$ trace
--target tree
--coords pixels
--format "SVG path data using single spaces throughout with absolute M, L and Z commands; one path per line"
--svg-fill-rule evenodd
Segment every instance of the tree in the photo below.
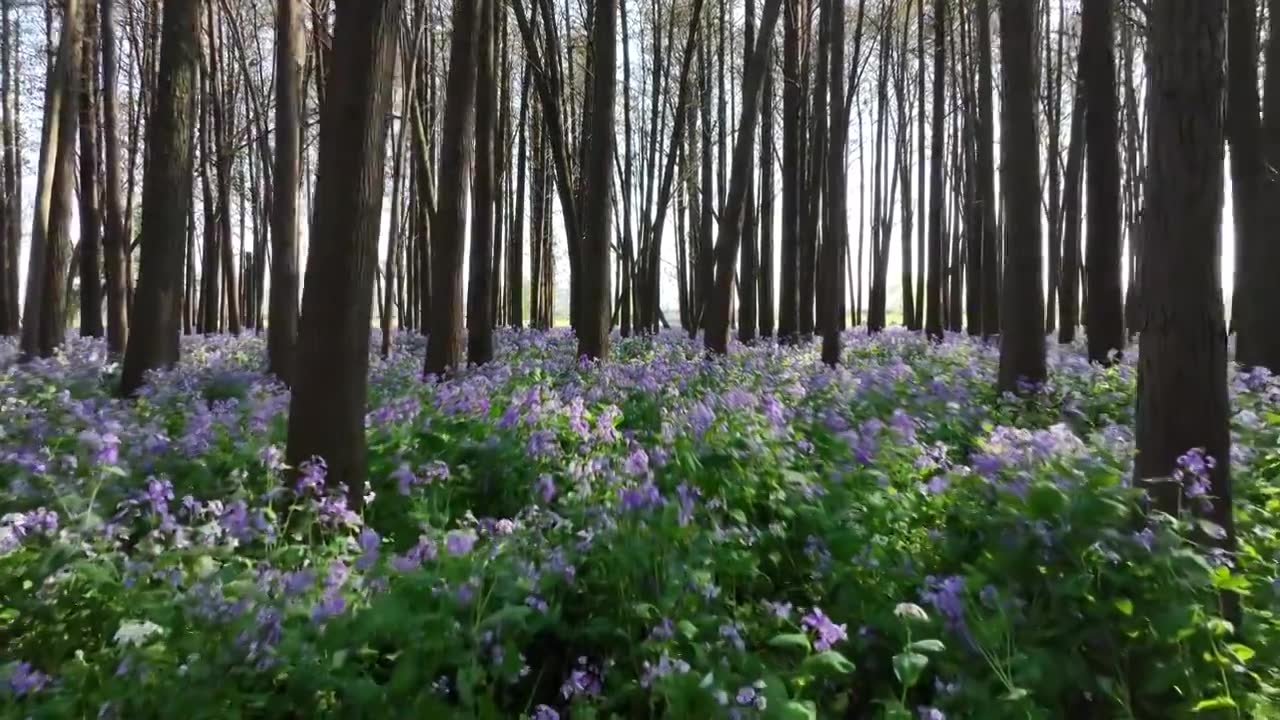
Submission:
M 432 218 L 431 268 L 432 314 L 430 321 L 425 370 L 425 374 L 439 376 L 462 364 L 463 305 L 461 280 L 468 191 L 467 183 L 446 181 L 441 184 Z M 471 172 L 475 127 L 477 64 L 479 48 L 478 34 L 480 18 L 489 0 L 453 3 L 452 37 L 439 160 L 438 178 L 467 178 Z
M 983 338 L 991 338 L 1001 332 L 1000 315 L 1000 276 L 1002 264 L 999 249 L 996 215 L 996 196 L 994 188 L 994 115 L 992 107 L 992 59 L 989 0 L 976 0 L 978 99 L 977 198 L 981 211 L 981 226 L 980 231 L 982 250 L 981 282 L 982 286 L 981 301 L 983 320 Z
M 734 144 L 733 163 L 724 209 L 721 214 L 715 250 L 715 269 L 714 284 L 708 302 L 704 338 L 704 343 L 709 353 L 722 354 L 727 353 L 731 297 L 735 259 L 742 236 L 743 212 L 754 148 L 755 131 L 759 120 L 761 88 L 772 45 L 773 32 L 780 10 L 781 0 L 767 0 L 748 70 L 743 79 L 738 137 Z
M 303 35 L 301 0 L 279 0 L 276 24 L 276 135 L 274 181 L 271 223 L 271 246 L 272 256 L 267 341 L 268 371 L 287 383 L 292 380 L 295 363 L 295 349 L 298 321 L 298 274 L 297 255 L 298 193 L 301 159 L 301 122 L 303 98 L 302 68 L 305 51 Z
M 1087 200 L 1088 243 L 1087 250 L 1088 315 L 1086 319 L 1089 359 L 1094 362 L 1109 363 L 1113 351 L 1122 350 L 1125 345 L 1121 255 L 1120 180 L 1121 174 L 1119 153 L 1118 106 L 1116 83 L 1114 0 L 1084 0 L 1082 14 L 1082 51 L 1085 73 L 1083 79 L 1086 99 L 1085 126 L 1088 173 Z
M 927 292 L 925 307 L 926 318 L 925 327 L 927 335 L 933 340 L 941 340 L 943 336 L 942 303 L 942 287 L 945 199 L 943 189 L 943 176 L 944 142 L 946 113 L 944 108 L 946 71 L 946 0 L 934 0 L 934 50 L 932 111 L 931 170 Z
M 1226 532 L 1215 543 L 1230 553 L 1235 545 L 1232 505 L 1226 327 L 1221 282 L 1221 218 L 1224 196 L 1224 127 L 1221 106 L 1225 86 L 1225 0 L 1163 0 L 1152 5 L 1150 29 L 1147 230 L 1140 273 L 1142 292 L 1138 369 L 1135 478 L 1156 481 L 1149 488 L 1156 507 L 1170 513 L 1178 511 L 1182 486 L 1170 481 L 1186 452 L 1198 448 L 1215 462 L 1207 468 L 1213 498 L 1210 518 Z M 1224 596 L 1227 618 L 1238 620 L 1238 601 L 1230 594 Z
M 103 337 L 101 268 L 102 252 L 102 220 L 99 203 L 98 183 L 97 116 L 97 95 L 94 83 L 97 43 L 97 7 L 90 2 L 83 13 L 81 70 L 78 108 L 80 153 L 79 162 L 79 200 L 80 240 L 79 244 L 80 296 L 80 335 L 86 337 Z
M 780 262 L 778 334 L 780 341 L 788 342 L 796 340 L 799 312 L 799 221 L 801 161 L 800 155 L 801 103 L 799 56 L 800 36 L 800 0 L 786 0 L 783 47 L 783 112 Z
M 1228 58 L 1228 129 L 1232 145 L 1231 162 L 1237 245 L 1232 321 L 1237 334 L 1236 360 L 1245 367 L 1262 367 L 1280 373 L 1280 334 L 1275 325 L 1276 313 L 1280 313 L 1280 286 L 1275 279 L 1280 269 L 1280 247 L 1271 231 L 1280 220 L 1280 180 L 1273 171 L 1280 159 L 1280 36 L 1280 3 L 1268 0 L 1269 35 L 1266 50 L 1265 101 L 1264 115 L 1260 123 L 1258 113 L 1257 20 L 1255 3 L 1232 0 L 1229 5 Z
M 115 0 L 101 0 L 100 10 L 101 40 L 103 128 L 105 221 L 103 235 L 103 256 L 106 281 L 107 337 L 109 351 L 116 354 L 124 353 L 128 337 L 127 292 L 125 272 L 128 239 L 125 234 L 125 221 L 122 197 L 117 88 L 118 64 L 115 28 Z
M 492 273 L 493 239 L 495 224 L 494 212 L 496 160 L 494 133 L 497 120 L 498 90 L 495 64 L 496 58 L 495 5 L 486 4 L 479 21 L 475 110 L 473 195 L 470 229 L 470 280 L 468 286 L 467 310 L 468 362 L 477 365 L 488 363 L 493 357 L 493 327 L 492 286 L 495 280 Z
M 348 489 L 353 507 L 362 501 L 367 470 L 365 428 L 373 276 L 376 265 L 384 180 L 386 116 L 390 108 L 393 51 L 400 10 L 400 0 L 338 0 L 331 72 L 321 119 L 316 187 L 316 222 L 307 263 L 297 345 L 298 357 L 308 359 L 294 366 L 286 458 L 294 468 L 319 456 L 326 462 L 328 484 Z
M 611 176 L 613 169 L 615 142 L 617 0 L 596 0 L 592 44 L 593 51 L 592 72 L 591 124 L 588 141 L 591 147 L 582 171 L 587 199 L 583 205 L 584 236 L 580 246 L 582 272 L 580 297 L 582 304 L 577 331 L 579 356 L 594 359 L 605 358 L 609 351 L 611 280 L 610 246 L 612 239 L 612 215 Z
M 155 107 L 148 120 L 146 148 L 147 158 L 143 189 L 140 268 L 132 318 L 135 333 L 126 350 L 122 371 L 121 394 L 132 397 L 143 384 L 146 372 L 175 364 L 179 358 L 180 313 L 182 304 L 184 244 L 191 205 L 196 92 L 200 50 L 199 31 L 201 2 L 191 1 L 164 4 Z
M 845 13 L 844 0 L 827 0 L 827 12 L 830 16 L 831 42 L 829 88 L 829 136 L 825 168 L 827 185 L 822 265 L 825 275 L 823 285 L 826 295 L 822 349 L 822 361 L 832 367 L 838 364 L 841 352 L 840 319 L 843 314 L 841 301 L 843 294 L 843 247 L 846 237 L 845 153 L 847 128 L 844 112 L 843 76 L 845 40 Z
M 1002 293 L 999 387 L 1004 392 L 1019 392 L 1026 384 L 1038 385 L 1046 379 L 1046 357 L 1044 331 L 1044 300 L 1040 204 L 1039 139 L 1037 105 L 1038 70 L 1036 0 L 1003 0 L 1000 7 L 1003 80 L 1002 143 L 1003 152 L 1001 185 L 1006 219 L 1006 257 Z

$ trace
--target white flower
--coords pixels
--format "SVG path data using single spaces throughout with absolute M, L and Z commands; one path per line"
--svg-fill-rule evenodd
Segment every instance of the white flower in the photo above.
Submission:
M 123 622 L 115 634 L 114 639 L 118 645 L 125 646 L 131 645 L 136 646 L 142 646 L 151 637 L 157 635 L 163 635 L 165 629 L 149 621 L 130 621 Z
M 928 622 L 929 618 L 925 610 L 918 605 L 913 603 L 901 603 L 896 606 L 894 613 L 897 617 L 922 622 Z

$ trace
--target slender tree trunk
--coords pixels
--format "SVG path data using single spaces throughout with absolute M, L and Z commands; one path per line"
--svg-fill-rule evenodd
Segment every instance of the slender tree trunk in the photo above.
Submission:
M 999 388 L 1005 392 L 1020 392 L 1027 384 L 1037 386 L 1046 380 L 1041 219 L 1039 198 L 1040 186 L 1038 113 L 1036 105 L 1038 60 L 1036 48 L 1037 37 L 1036 0 L 1002 0 L 1000 20 L 1004 97 L 1001 132 L 1003 153 L 1001 187 L 1003 192 L 1007 235 L 1004 279 L 999 378 Z
M 832 367 L 839 363 L 841 351 L 840 325 L 843 314 L 842 300 L 844 289 L 844 280 L 842 272 L 847 221 L 846 217 L 845 154 L 847 127 L 845 120 L 843 78 L 845 47 L 845 13 L 844 0 L 828 0 L 827 11 L 830 15 L 831 45 L 829 79 L 829 137 L 826 161 L 827 187 L 825 207 L 826 212 L 823 245 L 823 268 L 826 274 L 824 289 L 827 295 L 825 321 L 823 330 L 822 361 Z
M 760 168 L 760 186 L 758 294 L 760 334 L 764 337 L 772 337 L 775 331 L 774 296 L 774 265 L 775 181 L 774 177 L 775 127 L 774 119 L 775 99 L 773 63 L 769 63 L 765 71 L 764 86 L 762 90 Z
M 943 336 L 942 304 L 943 300 L 943 263 L 945 198 L 944 191 L 943 171 L 945 128 L 946 117 L 944 103 L 945 98 L 946 42 L 946 0 L 934 0 L 934 41 L 932 135 L 931 145 L 930 232 L 928 251 L 928 271 L 926 301 L 926 332 L 933 340 L 941 340 Z
M 523 327 L 524 307 L 523 303 L 524 281 L 524 221 L 526 204 L 526 186 L 528 170 L 528 131 L 530 100 L 530 68 L 526 62 L 521 85 L 522 93 L 517 132 L 518 136 L 516 192 L 514 225 L 509 241 L 507 272 L 507 301 L 510 326 L 517 328 Z
M 79 196 L 80 244 L 79 264 L 80 274 L 80 335 L 86 337 L 102 337 L 104 333 L 102 317 L 101 252 L 102 244 L 102 221 L 98 200 L 98 170 L 96 89 L 93 82 L 97 45 L 97 7 L 90 3 L 83 12 L 83 41 L 79 109 L 79 133 L 80 147 L 79 170 L 80 189 Z
M 309 361 L 295 365 L 286 457 L 293 468 L 320 456 L 327 464 L 327 483 L 348 490 L 350 504 L 358 508 L 363 499 L 366 472 L 365 421 L 373 276 L 377 261 L 380 212 L 383 199 L 386 126 L 385 117 L 390 109 L 394 37 L 400 14 L 400 0 L 338 0 L 333 53 L 333 65 L 321 118 L 316 195 L 316 233 L 311 240 L 296 352 Z
M 583 304 L 578 328 L 578 356 L 592 359 L 603 359 L 609 354 L 611 286 L 610 240 L 612 236 L 612 206 L 611 183 L 615 144 L 617 0 L 595 0 L 595 25 L 592 34 L 593 63 L 591 101 L 590 152 L 583 168 L 586 201 L 583 208 L 584 237 L 581 245 L 582 289 L 580 297 Z
M 1087 137 L 1085 131 L 1086 96 L 1080 78 L 1083 73 L 1083 54 L 1081 53 L 1072 113 L 1067 161 L 1064 178 L 1062 264 L 1060 273 L 1061 291 L 1061 301 L 1059 329 L 1059 342 L 1064 345 L 1073 342 L 1079 325 L 1080 299 L 1081 193 L 1083 162 Z
M 446 180 L 440 185 L 436 209 L 432 219 L 431 268 L 432 310 L 425 373 L 438 376 L 458 367 L 463 361 L 462 334 L 463 330 L 462 269 L 468 191 L 467 182 L 451 182 Z M 470 178 L 476 129 L 477 65 L 482 44 L 479 39 L 480 19 L 488 6 L 488 0 L 478 0 L 474 3 L 455 3 L 453 8 L 451 45 L 438 178 Z
M 1158 509 L 1174 514 L 1181 507 L 1182 483 L 1168 481 L 1184 464 L 1185 453 L 1195 448 L 1217 461 L 1207 469 L 1213 508 L 1207 516 L 1225 531 L 1221 537 L 1208 539 L 1230 553 L 1235 548 L 1232 508 L 1230 414 L 1227 380 L 1227 338 L 1221 282 L 1221 221 L 1224 186 L 1222 94 L 1225 83 L 1224 0 L 1163 0 L 1152 5 L 1151 26 L 1148 222 L 1141 273 L 1142 301 L 1138 371 L 1135 478 L 1159 480 L 1148 488 Z M 1223 594 L 1223 611 L 1228 620 L 1239 622 L 1239 600 L 1234 594 Z
M 1089 180 L 1087 193 L 1088 211 L 1087 277 L 1090 298 L 1087 331 L 1090 361 L 1110 363 L 1112 351 L 1122 351 L 1125 345 L 1121 255 L 1120 180 L 1119 136 L 1117 124 L 1116 67 L 1114 52 L 1114 3 L 1109 0 L 1085 0 L 1083 5 L 1082 46 L 1085 58 L 1086 132 L 1086 148 Z
M 796 339 L 799 315 L 799 288 L 800 178 L 801 174 L 800 135 L 802 126 L 799 57 L 801 10 L 800 0 L 786 0 L 783 51 L 783 109 L 781 243 L 778 331 L 779 341 L 792 342 Z
M 105 222 L 103 236 L 103 251 L 106 282 L 107 330 L 108 350 L 114 354 L 123 353 L 128 339 L 128 319 L 126 307 L 125 257 L 129 240 L 125 235 L 125 221 L 122 203 L 120 170 L 121 158 L 118 137 L 118 65 L 115 20 L 115 0 L 100 0 L 103 126 Z
M 757 212 L 755 193 L 755 156 L 749 159 L 746 171 L 743 228 L 739 248 L 740 254 L 738 288 L 738 335 L 740 342 L 749 343 L 754 341 L 757 333 L 758 293 L 758 249 L 756 244 Z M 744 66 L 743 73 L 745 77 L 750 59 L 749 54 L 755 38 L 755 0 L 745 0 Z M 766 67 L 764 75 L 769 76 Z
M 982 292 L 983 338 L 991 338 L 1001 333 L 1000 315 L 1001 273 L 1004 259 L 999 252 L 999 228 L 997 224 L 996 197 L 994 186 L 994 115 L 992 107 L 992 59 L 989 0 L 976 0 L 978 88 L 977 186 L 982 215 L 981 239 L 983 263 Z M 1033 203 L 1038 210 L 1038 201 Z
M 746 198 L 756 130 L 760 114 L 760 96 L 765 68 L 769 61 L 773 32 L 780 10 L 781 0 L 766 0 L 760 30 L 743 83 L 740 123 L 734 151 L 733 169 L 724 209 L 721 215 L 715 251 L 715 284 L 708 305 L 704 343 L 709 353 L 722 354 L 727 353 L 734 264 L 742 234 L 743 208 Z
M 147 371 L 173 365 L 178 361 L 184 241 L 191 204 L 195 110 L 194 98 L 198 88 L 200 1 L 166 3 L 163 12 L 163 28 L 155 109 L 148 120 L 146 149 L 148 156 L 143 186 L 142 247 L 135 310 L 131 317 L 135 332 L 127 347 L 122 372 L 121 394 L 133 396 L 143 384 Z
M 494 230 L 495 164 L 494 132 L 497 108 L 497 85 L 495 67 L 495 32 L 493 4 L 485 4 L 479 23 L 477 38 L 478 43 L 474 140 L 475 145 L 472 208 L 470 227 L 470 272 L 467 307 L 468 363 L 482 365 L 492 360 L 493 348 L 491 293 L 492 277 L 492 242 Z M 441 177 L 447 177 L 442 170 Z

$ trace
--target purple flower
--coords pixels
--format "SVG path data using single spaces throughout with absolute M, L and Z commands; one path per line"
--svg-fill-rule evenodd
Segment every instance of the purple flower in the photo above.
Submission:
M 688 662 L 678 658 L 674 659 L 664 652 L 655 666 L 646 660 L 643 665 L 644 669 L 640 679 L 640 685 L 644 688 L 650 688 L 655 680 L 674 674 L 685 674 L 691 671 L 691 667 Z
M 815 634 L 814 646 L 819 652 L 829 650 L 836 643 L 847 639 L 847 624 L 838 625 L 825 615 L 820 608 L 814 607 L 810 612 L 802 617 L 801 625 Z
M 27 662 L 19 662 L 14 668 L 7 681 L 10 691 L 17 697 L 21 698 L 40 691 L 49 684 L 50 680 L 49 676 L 35 669 Z
M 664 502 L 657 487 L 651 482 L 647 482 L 643 485 L 623 488 L 618 489 L 619 498 L 624 512 L 630 512 L 639 511 L 659 506 Z
M 357 560 L 355 564 L 356 569 L 363 572 L 367 570 L 377 563 L 381 539 L 377 532 L 369 528 L 363 528 L 358 537 L 358 543 L 363 554 Z
M 567 701 L 578 695 L 590 697 L 598 696 L 603 688 L 601 676 L 597 667 L 588 663 L 586 657 L 579 657 L 578 662 L 578 667 L 572 671 L 561 687 L 561 694 Z
M 556 494 L 556 488 L 554 480 L 550 474 L 541 474 L 535 485 L 539 495 L 544 503 L 550 503 Z
M 745 651 L 745 642 L 741 635 L 739 626 L 733 623 L 727 623 L 720 626 L 720 635 L 731 645 L 740 652 Z
M 311 617 L 312 622 L 320 624 L 343 613 L 347 607 L 344 597 L 335 589 L 325 593 L 317 604 L 312 608 Z
M 928 706 L 921 706 L 917 708 L 917 714 L 920 720 L 946 720 L 945 714 L 940 710 L 934 707 Z
M 1148 552 L 1152 552 L 1155 541 L 1155 536 L 1152 529 L 1149 527 L 1135 533 L 1131 536 L 1134 542 Z
M 559 443 L 554 433 L 548 430 L 537 430 L 532 433 L 527 444 L 527 452 L 533 459 L 547 459 L 557 457 L 560 452 Z
M 697 488 L 693 488 L 682 482 L 677 488 L 677 496 L 679 505 L 678 518 L 678 522 L 681 527 L 685 527 L 691 522 L 696 502 L 701 493 Z
M 789 620 L 793 610 L 793 604 L 789 602 L 776 603 L 771 601 L 765 600 L 763 604 L 766 610 L 775 617 L 783 621 Z
M 466 555 L 471 552 L 477 540 L 477 536 L 474 531 L 466 530 L 456 530 L 448 533 L 446 537 L 446 549 L 449 554 L 456 557 Z
M 644 449 L 636 447 L 632 452 L 627 459 L 624 466 L 625 471 L 629 474 L 635 477 L 642 477 L 648 474 L 649 470 L 649 458 Z
M 282 581 L 283 591 L 286 597 L 295 597 L 301 595 L 314 587 L 316 578 L 313 571 L 306 569 L 293 572 L 289 572 L 285 574 Z
M 397 482 L 398 490 L 400 494 L 406 496 L 410 494 L 412 487 L 418 483 L 418 479 L 407 463 L 403 462 L 391 474 L 391 478 Z
M 540 704 L 535 706 L 530 717 L 531 720 L 560 720 L 560 716 L 558 712 L 552 708 L 544 704 Z

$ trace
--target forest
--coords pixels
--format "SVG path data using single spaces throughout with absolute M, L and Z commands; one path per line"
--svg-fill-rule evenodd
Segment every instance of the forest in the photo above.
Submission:
M 1280 235 L 1280 0 L 0 0 L 0 718 L 655 718 L 953 720 L 1280 718 Z

